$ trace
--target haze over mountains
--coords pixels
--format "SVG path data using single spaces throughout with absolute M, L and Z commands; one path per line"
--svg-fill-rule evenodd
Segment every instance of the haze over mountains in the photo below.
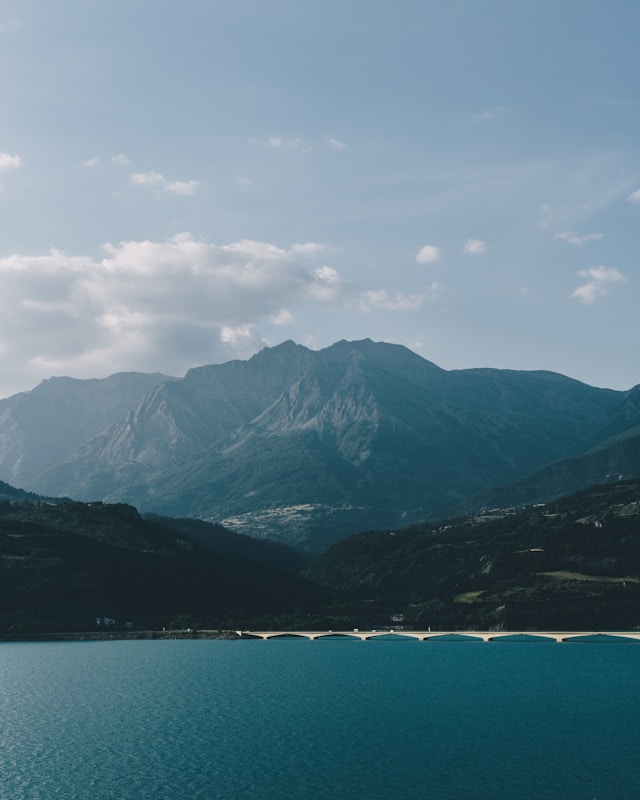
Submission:
M 2 479 L 17 486 L 29 485 L 40 472 L 70 456 L 75 450 L 138 404 L 153 387 L 172 378 L 161 374 L 132 373 L 117 373 L 103 380 L 81 380 L 65 377 L 57 377 L 44 381 L 30 392 L 23 392 L 0 401 L 0 471 Z
M 338 343 L 319 352 L 288 342 L 264 350 L 249 360 L 193 368 L 183 379 L 127 373 L 99 381 L 53 379 L 28 392 L 0 401 L 0 479 L 43 495 L 130 503 L 142 511 L 212 520 L 256 536 L 267 536 L 315 550 L 363 529 L 401 526 L 470 502 L 475 508 L 487 503 L 538 502 L 591 484 L 640 477 L 640 387 L 624 392 L 591 387 L 555 373 L 481 369 L 445 371 L 402 346 L 366 341 Z M 494 488 L 516 485 L 499 493 Z

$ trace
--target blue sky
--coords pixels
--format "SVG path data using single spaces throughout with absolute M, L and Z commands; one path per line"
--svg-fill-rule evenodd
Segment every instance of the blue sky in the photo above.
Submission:
M 597 386 L 626 389 L 640 382 L 638 258 L 640 223 L 640 53 L 640 5 L 634 0 L 397 0 L 128 0 L 0 0 L 0 397 L 31 388 L 52 374 L 99 378 L 124 369 L 182 375 L 191 366 L 244 357 L 289 338 L 316 349 L 342 339 L 366 338 L 401 343 L 446 369 L 485 367 L 553 370 Z

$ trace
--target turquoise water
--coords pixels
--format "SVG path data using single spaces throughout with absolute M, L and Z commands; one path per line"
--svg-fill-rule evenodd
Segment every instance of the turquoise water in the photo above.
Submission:
M 0 644 L 0 800 L 279 800 L 289 798 L 429 798 L 463 800 L 534 798 L 596 800 L 640 798 L 640 644 L 589 644 L 380 641 L 188 641 Z

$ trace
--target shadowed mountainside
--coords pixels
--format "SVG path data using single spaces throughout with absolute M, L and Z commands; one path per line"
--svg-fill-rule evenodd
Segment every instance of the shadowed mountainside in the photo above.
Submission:
M 470 497 L 458 507 L 449 511 L 452 515 L 476 513 L 483 509 L 513 505 L 529 505 L 556 499 L 590 486 L 640 478 L 640 426 L 611 438 L 581 454 L 548 465 L 532 473 L 522 480 L 509 486 L 486 490 Z

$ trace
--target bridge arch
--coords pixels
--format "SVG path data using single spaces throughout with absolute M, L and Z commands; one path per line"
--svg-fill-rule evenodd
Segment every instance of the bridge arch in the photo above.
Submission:
M 492 642 L 496 641 L 517 642 L 553 641 L 558 642 L 600 642 L 604 643 L 627 642 L 640 642 L 640 631 L 591 632 L 587 631 L 556 632 L 544 631 L 399 631 L 392 630 L 346 631 L 261 631 L 237 630 L 236 635 L 242 639 L 303 639 L 312 640 L 327 639 L 340 640 L 359 639 L 363 641 L 384 640 L 415 640 L 429 642 Z

